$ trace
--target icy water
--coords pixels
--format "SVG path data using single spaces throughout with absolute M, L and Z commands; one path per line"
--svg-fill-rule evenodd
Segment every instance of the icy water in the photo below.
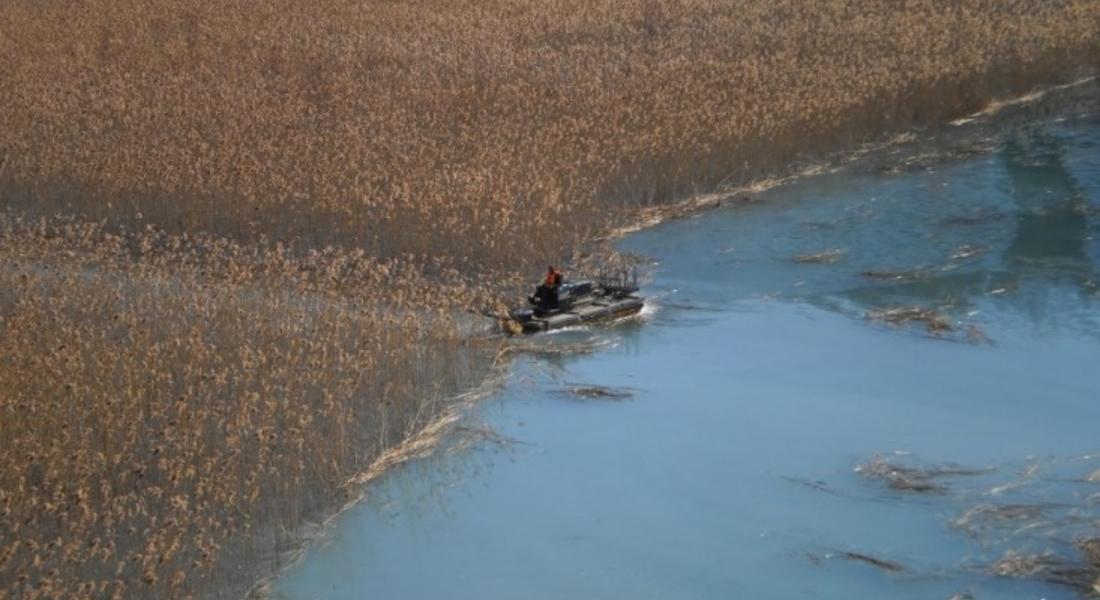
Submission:
M 350 511 L 274 587 L 275 598 L 493 599 L 958 598 L 1078 598 L 1069 586 L 992 576 L 989 566 L 1013 549 L 1076 560 L 1072 540 L 1098 533 L 1092 503 L 1100 501 L 1100 484 L 1085 480 L 1100 464 L 1100 380 L 1100 120 L 1030 126 L 999 141 L 992 152 L 886 170 L 852 168 L 774 189 L 746 202 L 640 232 L 621 242 L 621 248 L 656 260 L 647 316 L 615 327 L 545 336 L 539 344 L 598 343 L 591 355 L 521 357 L 505 387 L 482 405 L 460 432 L 468 446 L 398 469 L 373 486 L 369 499 Z M 932 309 L 942 315 L 933 332 L 927 322 L 883 323 L 867 316 L 899 306 Z M 873 458 L 913 468 L 917 491 L 868 475 Z M 602 386 L 612 397 L 577 394 L 581 386 Z M 980 507 L 1023 507 L 1001 515 Z M 890 562 L 877 566 L 844 552 Z

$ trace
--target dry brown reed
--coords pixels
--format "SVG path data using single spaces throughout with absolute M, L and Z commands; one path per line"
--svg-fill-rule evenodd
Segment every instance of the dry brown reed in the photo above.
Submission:
M 418 311 L 355 297 L 389 281 L 373 263 L 368 268 L 336 254 L 262 263 L 228 243 L 185 242 L 151 234 L 139 240 L 178 248 L 162 259 L 132 260 L 132 250 L 98 227 L 73 224 L 62 234 L 47 226 L 0 227 L 0 442 L 5 460 L 0 475 L 0 577 L 5 593 L 19 597 L 178 596 L 241 592 L 256 573 L 273 569 L 303 518 L 317 518 L 348 490 L 347 483 L 446 412 L 447 400 L 482 373 L 474 356 L 461 350 L 449 312 Z M 229 557 L 234 568 L 214 570 L 215 562 Z M 419 286 L 397 279 L 393 290 Z M 202 272 L 216 265 L 216 276 Z
M 927 331 L 934 334 L 954 331 L 955 327 L 947 317 L 933 309 L 918 307 L 896 307 L 894 308 L 869 310 L 866 315 L 866 319 L 882 322 L 896 326 L 912 323 L 922 323 Z
M 69 212 L 139 227 L 151 221 L 171 230 L 300 241 L 310 245 L 353 244 L 375 257 L 447 260 L 467 270 L 512 270 L 525 259 L 540 262 L 624 216 L 622 210 L 783 167 L 793 158 L 903 127 L 950 118 L 982 107 L 992 94 L 1018 91 L 1097 62 L 1100 8 L 1093 0 L 936 0 L 831 2 L 675 0 L 452 2 L 199 2 L 149 3 L 136 0 L 90 0 L 77 5 L 12 0 L 0 8 L 0 161 L 10 202 L 47 214 Z
M 1091 0 L 844 0 L 826 3 L 791 0 L 578 0 L 291 2 L 89 0 L 73 3 L 8 0 L 0 8 L 0 278 L 0 597 L 169 596 L 232 594 L 272 567 L 303 516 L 332 507 L 349 477 L 392 456 L 392 448 L 444 414 L 443 403 L 480 364 L 462 349 L 461 309 L 493 306 L 536 264 L 574 257 L 580 242 L 628 223 L 647 205 L 783 170 L 791 160 L 979 109 L 993 96 L 1059 81 L 1098 61 L 1100 5 Z

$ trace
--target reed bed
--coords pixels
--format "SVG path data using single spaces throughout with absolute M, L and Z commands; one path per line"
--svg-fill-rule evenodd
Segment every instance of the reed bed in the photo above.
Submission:
M 0 5 L 0 417 L 0 597 L 232 596 L 273 568 L 301 522 L 337 505 L 347 482 L 443 413 L 446 401 L 486 367 L 462 342 L 471 330 L 463 310 L 496 308 L 545 263 L 584 258 L 582 243 L 632 223 L 644 210 L 679 196 L 783 172 L 791 161 L 978 110 L 994 97 L 1064 80 L 1100 63 L 1100 5 L 1092 0 L 844 0 L 826 3 L 791 0 L 580 0 L 289 2 L 87 0 L 76 4 L 11 0 Z
M 86 224 L 57 227 L 0 227 L 0 442 L 5 457 L 0 484 L 0 597 L 165 597 L 241 595 L 254 579 L 278 566 L 305 519 L 317 520 L 354 489 L 345 484 L 446 412 L 448 399 L 484 375 L 488 361 L 462 348 L 449 312 L 412 311 L 356 297 L 377 284 L 379 268 L 356 269 L 343 260 L 310 257 L 263 265 L 227 243 L 184 242 L 150 234 L 139 239 L 148 247 L 158 243 L 177 250 L 138 261 L 118 237 Z M 213 264 L 217 275 L 203 274 Z
M 635 206 L 784 168 L 792 158 L 979 109 L 995 94 L 1016 92 L 1098 63 L 1100 8 L 1093 0 L 950 0 L 803 2 L 799 0 L 470 1 L 267 3 L 186 0 L 168 5 L 130 0 L 90 0 L 77 5 L 14 0 L 0 10 L 0 161 L 10 202 L 44 214 L 73 213 L 139 227 L 151 221 L 171 230 L 300 241 L 311 246 L 340 243 L 362 248 L 373 257 L 446 257 L 466 271 L 536 265 L 617 220 Z

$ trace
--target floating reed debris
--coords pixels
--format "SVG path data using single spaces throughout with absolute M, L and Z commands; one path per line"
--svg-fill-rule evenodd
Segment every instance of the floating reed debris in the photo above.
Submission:
M 558 390 L 558 394 L 567 396 L 578 399 L 626 400 L 634 397 L 634 390 L 629 388 L 586 385 L 574 385 Z
M 921 307 L 896 307 L 885 309 L 871 309 L 865 314 L 866 319 L 898 327 L 914 323 L 922 324 L 925 331 L 941 339 L 947 339 L 980 345 L 992 345 L 996 342 L 987 335 L 981 327 L 972 323 L 964 324 L 960 330 L 946 315 L 934 309 Z M 958 331 L 958 335 L 947 338 L 941 336 Z
M 977 538 L 987 535 L 991 530 L 1008 527 L 1026 527 L 1031 525 L 1043 515 L 1044 509 L 1041 505 L 1027 504 L 1009 504 L 1001 505 L 982 503 L 968 509 L 951 522 L 952 526 L 966 532 L 968 536 Z
M 881 456 L 876 456 L 868 463 L 856 467 L 855 471 L 862 476 L 871 479 L 883 480 L 893 490 L 922 493 L 931 492 L 941 492 L 945 490 L 943 486 L 932 483 L 928 474 L 920 470 L 893 465 Z
M 961 531 L 982 547 L 1000 548 L 1000 557 L 980 568 L 996 576 L 1030 580 L 1071 588 L 1085 598 L 1100 594 L 1100 537 L 1096 536 L 1097 524 L 1093 495 L 1087 493 L 1088 475 L 1063 479 L 1064 468 L 1078 469 L 1081 461 L 1095 461 L 1094 455 L 1070 459 L 1051 459 L 1030 462 L 1022 472 L 1023 482 L 1045 482 L 1043 487 L 1031 487 L 1027 493 L 1019 493 L 1019 482 L 997 483 L 989 487 L 956 490 L 958 499 L 976 501 L 948 523 L 951 527 Z M 961 468 L 949 466 L 916 469 L 905 467 L 900 474 L 906 479 L 928 480 L 943 476 L 992 474 L 993 470 Z M 876 457 L 867 471 L 893 478 L 898 471 L 896 467 L 886 466 Z M 1044 469 L 1058 468 L 1059 477 L 1038 477 Z M 990 498 L 1006 498 L 1002 503 L 990 502 Z
M 1033 580 L 1073 588 L 1084 596 L 1100 593 L 1100 571 L 1093 565 L 1060 557 L 1050 552 L 1038 553 L 1024 553 L 1010 550 L 990 567 L 990 573 L 1002 577 Z
M 1005 469 L 964 467 L 952 464 L 922 465 L 911 457 L 876 455 L 866 463 L 856 466 L 855 471 L 864 477 L 885 482 L 890 489 L 919 493 L 933 492 L 942 496 L 950 495 L 951 504 L 965 506 L 947 525 L 966 534 L 979 554 L 978 560 L 966 559 L 960 565 L 966 573 L 974 571 L 999 577 L 1022 579 L 1069 588 L 1087 599 L 1100 594 L 1100 542 L 1097 498 L 1089 478 L 1096 469 L 1088 470 L 1100 457 L 1094 454 L 1064 459 L 1053 458 L 1029 460 L 1010 481 L 1003 481 Z M 866 553 L 834 550 L 824 556 L 866 563 L 889 572 L 900 572 L 906 568 L 900 563 Z M 830 492 L 834 489 L 823 482 L 810 482 L 812 488 Z M 815 564 L 820 564 L 823 558 L 818 554 L 803 552 Z M 970 591 L 954 597 L 971 598 Z M 962 486 L 961 477 L 971 478 Z M 799 483 L 803 480 L 787 479 Z
M 838 558 L 845 560 L 863 563 L 870 565 L 878 569 L 891 573 L 901 573 L 906 571 L 905 567 L 901 564 L 897 562 L 877 557 L 864 553 L 849 551 L 834 551 L 833 555 Z
M 874 556 L 867 553 L 843 550 L 829 550 L 820 554 L 815 552 L 804 551 L 803 554 L 810 562 L 816 566 L 821 565 L 826 559 L 837 559 L 866 564 L 886 572 L 896 574 L 908 571 L 901 563 L 894 561 Z
M 1005 553 L 1003 557 L 991 565 L 990 569 L 993 574 L 1004 577 L 1032 578 L 1053 566 L 1060 565 L 1061 561 L 1057 561 L 1049 554 L 1022 554 L 1016 551 L 1010 550 Z
M 946 316 L 932 309 L 920 307 L 900 307 L 885 309 L 873 309 L 867 312 L 866 318 L 896 326 L 917 322 L 923 324 L 926 330 L 931 333 L 941 333 L 954 331 L 954 327 Z
M 792 257 L 791 261 L 796 263 L 813 264 L 834 263 L 840 260 L 846 253 L 840 249 L 832 249 L 814 253 L 799 254 Z
M 1094 570 L 1100 572 L 1100 538 L 1087 538 L 1078 540 L 1075 545 L 1082 555 L 1086 563 Z
M 924 493 L 941 493 L 947 491 L 946 485 L 941 480 L 945 478 L 982 475 L 994 472 L 993 468 L 978 469 L 949 465 L 922 467 L 904 466 L 888 459 L 882 455 L 875 455 L 869 462 L 854 467 L 855 472 L 866 478 L 884 481 L 890 489 L 907 492 Z

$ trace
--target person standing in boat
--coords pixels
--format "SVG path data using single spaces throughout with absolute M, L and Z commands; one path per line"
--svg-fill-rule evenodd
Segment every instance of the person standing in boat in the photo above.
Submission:
M 553 266 L 552 265 L 548 267 L 548 271 L 544 283 L 545 286 L 549 288 L 556 288 L 561 285 L 563 278 L 562 273 Z
M 540 300 L 543 307 L 549 309 L 558 307 L 558 292 L 563 279 L 562 273 L 550 265 L 543 283 L 539 288 L 536 293 Z

